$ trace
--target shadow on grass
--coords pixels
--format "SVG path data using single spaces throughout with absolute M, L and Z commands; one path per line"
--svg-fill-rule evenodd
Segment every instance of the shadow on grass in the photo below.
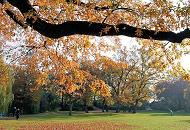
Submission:
M 154 114 L 150 114 L 150 116 L 171 116 L 170 113 L 152 113 Z M 174 114 L 173 116 L 175 116 Z
M 150 113 L 151 116 L 171 116 L 171 114 L 170 112 L 165 112 L 155 113 L 153 112 L 152 114 Z M 185 113 L 177 112 L 173 112 L 173 115 L 172 116 L 190 116 L 190 113 Z
M 16 120 L 16 118 L 14 117 L 1 117 L 0 120 Z M 1 129 L 0 128 L 0 130 L 1 130 Z
M 23 119 L 28 120 L 54 120 L 52 119 L 58 120 L 77 119 L 75 120 L 80 119 L 90 119 L 101 118 L 105 118 L 113 116 L 118 116 L 118 114 L 114 113 L 109 113 L 93 112 L 86 113 L 82 112 L 74 112 L 73 111 L 72 116 L 68 116 L 70 115 L 68 113 L 70 112 L 48 112 L 46 113 L 37 114 L 29 115 L 25 115 L 24 114 Z M 22 117 L 21 118 L 22 120 Z
M 190 120 L 181 120 L 180 122 L 190 123 Z

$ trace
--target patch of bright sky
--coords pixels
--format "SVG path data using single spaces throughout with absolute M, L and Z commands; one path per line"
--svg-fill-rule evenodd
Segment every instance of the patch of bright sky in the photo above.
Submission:
M 123 36 L 117 36 L 119 40 L 119 44 L 121 44 L 121 47 L 125 47 L 123 46 L 127 47 L 127 50 L 132 50 L 135 46 L 138 47 L 139 45 L 136 38 L 134 38 Z M 104 43 L 110 46 L 114 46 L 116 44 L 115 37 L 105 37 L 107 36 L 103 37 L 100 41 L 100 38 L 98 37 L 93 38 L 90 40 L 93 44 L 97 44 L 98 46 L 99 42 L 102 42 L 102 39 Z M 117 55 L 117 52 L 113 50 L 108 50 L 110 51 L 100 51 L 100 53 L 102 56 L 106 56 L 110 58 L 112 58 Z
M 190 55 L 183 55 L 181 59 L 181 64 L 184 68 L 186 70 L 190 72 Z

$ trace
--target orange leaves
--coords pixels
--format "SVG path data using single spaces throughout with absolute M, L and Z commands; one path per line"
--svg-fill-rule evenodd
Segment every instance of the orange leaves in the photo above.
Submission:
M 99 121 L 87 120 L 87 121 L 63 122 L 62 121 L 58 122 L 41 122 L 37 121 L 33 122 L 26 122 L 26 124 L 20 125 L 17 127 L 14 128 L 19 129 L 25 129 L 27 128 L 29 130 L 37 129 L 44 130 L 42 129 L 47 130 L 59 129 L 64 130 L 86 130 L 88 127 L 88 130 L 110 130 L 133 129 L 136 127 L 134 126 L 119 122 L 107 121 Z M 2 128 L 1 126 L 0 129 L 4 130 L 3 126 Z M 13 128 L 11 127 L 10 127 L 11 129 Z
M 190 81 L 190 73 L 186 70 L 185 70 L 181 64 L 182 63 L 178 63 L 174 65 L 173 65 L 169 72 L 171 76 L 172 75 L 174 77 L 178 77 L 179 79 L 179 77 L 185 80 Z
M 62 75 L 59 79 L 58 83 L 60 84 L 58 85 L 64 85 L 66 81 L 66 78 L 63 76 Z
M 40 0 L 39 2 L 39 0 L 35 3 L 38 4 L 36 5 L 43 6 L 48 4 L 48 0 Z
M 102 7 L 107 6 L 114 6 L 112 5 L 113 3 L 109 0 L 103 0 L 105 1 L 100 1 L 98 5 L 98 6 Z
M 3 59 L 0 57 L 0 87 L 4 87 L 2 88 L 6 87 L 9 82 L 10 79 L 9 70 L 8 66 L 4 63 Z
M 11 6 L 8 2 L 6 2 L 2 5 L 1 10 L 6 10 L 12 7 Z
M 96 67 L 99 67 L 106 70 L 115 69 L 119 69 L 117 70 L 121 69 L 124 69 L 128 67 L 128 64 L 124 62 L 120 61 L 115 61 L 107 57 L 101 57 L 98 59 L 97 60 L 94 64 Z
M 93 91 L 94 92 L 98 95 L 102 96 L 103 97 L 110 97 L 110 91 L 108 85 L 106 84 L 105 83 L 103 80 L 94 80 L 91 85 L 92 86 L 90 86 Z
M 141 47 L 140 51 L 144 53 L 144 54 L 149 56 L 151 60 L 148 61 L 148 65 L 153 68 L 161 71 L 165 70 L 170 66 L 174 65 L 175 63 L 179 62 L 179 60 L 182 56 L 183 52 L 184 54 L 186 50 L 181 43 L 181 45 L 179 45 L 168 43 L 164 43 L 156 41 L 153 41 L 144 40 L 140 41 L 140 43 Z
M 58 4 L 64 1 L 62 0 L 36 0 L 35 3 L 36 4 L 39 6 L 43 6 L 52 5 L 52 6 L 56 4 Z
M 149 65 L 152 69 L 153 68 L 161 70 L 165 70 L 167 66 L 167 64 L 161 61 L 157 60 L 158 61 L 153 61 L 149 63 Z
M 51 46 L 55 44 L 55 40 L 54 40 L 50 38 L 46 38 L 45 41 L 47 46 Z
M 0 73 L 0 87 L 1 87 L 5 89 L 6 89 L 6 87 L 10 79 L 9 75 L 5 73 L 7 72 L 4 72 L 7 70 L 1 70 Z M 1 69 L 1 65 L 0 67 Z
M 163 7 L 167 2 L 167 0 L 154 0 L 154 3 L 159 7 Z
M 184 74 L 182 78 L 185 80 L 190 81 L 190 74 L 186 74 L 188 73 Z
M 48 74 L 44 72 L 45 73 L 41 73 L 40 76 L 39 74 L 36 80 L 37 84 L 41 86 L 42 85 L 43 85 L 47 84 L 48 76 Z
M 37 85 L 40 86 L 49 85 L 47 84 L 51 83 L 56 86 L 65 86 L 60 89 L 55 91 L 64 91 L 64 93 L 70 94 L 77 93 L 79 89 L 83 89 L 83 84 L 87 85 L 88 82 L 91 82 L 92 78 L 92 75 L 86 71 L 80 70 L 80 68 L 78 60 L 79 48 L 83 49 L 88 51 L 88 49 L 91 45 L 89 38 L 84 36 L 84 40 L 85 40 L 84 44 L 79 44 L 76 42 L 81 42 L 80 40 L 73 36 L 66 38 L 62 41 L 54 40 L 48 38 L 40 37 L 33 35 L 32 34 L 29 38 L 27 47 L 32 48 L 30 55 L 25 56 L 27 57 L 22 57 L 22 63 L 20 59 L 19 58 L 19 63 L 30 68 L 30 71 L 35 74 L 36 78 Z M 82 56 L 86 55 L 84 52 Z
M 77 90 L 78 90 L 79 87 L 77 85 L 70 83 L 71 84 L 66 84 L 67 88 L 66 87 L 66 92 L 67 94 L 71 94 Z

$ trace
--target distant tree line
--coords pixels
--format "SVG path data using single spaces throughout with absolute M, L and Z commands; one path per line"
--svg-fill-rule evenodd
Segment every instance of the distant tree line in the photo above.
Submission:
M 150 104 L 153 109 L 160 110 L 166 110 L 170 109 L 174 111 L 184 111 L 189 112 L 190 110 L 190 83 L 187 81 L 185 81 L 181 79 L 179 80 L 175 80 L 164 82 L 161 83 L 157 85 L 156 90 L 157 88 L 156 100 Z

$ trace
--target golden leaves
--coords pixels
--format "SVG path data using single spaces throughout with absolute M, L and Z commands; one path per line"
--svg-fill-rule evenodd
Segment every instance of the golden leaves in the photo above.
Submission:
M 48 73 L 44 72 L 45 73 L 41 73 L 40 76 L 39 74 L 36 80 L 37 84 L 41 86 L 42 85 L 46 85 L 47 83 L 48 77 Z
M 62 0 L 36 0 L 35 3 L 36 4 L 39 6 L 43 6 L 52 5 L 52 6 L 56 4 L 58 4 L 64 1 Z
M 113 59 L 105 57 L 101 57 L 98 49 L 107 50 L 105 44 L 96 46 L 92 44 L 88 36 L 75 36 L 65 37 L 58 40 L 53 40 L 49 38 L 42 37 L 32 31 L 25 31 L 27 37 L 28 47 L 35 45 L 35 49 L 32 50 L 30 54 L 23 58 L 23 65 L 30 67 L 31 71 L 36 72 L 37 80 L 38 85 L 46 85 L 49 81 L 49 75 L 53 75 L 53 81 L 56 85 L 65 86 L 65 91 L 70 94 L 77 91 L 80 88 L 87 82 L 92 82 L 91 87 L 92 90 L 103 96 L 108 96 L 109 92 L 108 85 L 104 81 L 95 78 L 87 72 L 80 70 L 80 64 L 82 60 L 90 59 L 91 60 L 97 58 L 94 66 L 103 70 L 110 71 L 112 70 L 120 73 L 122 69 L 126 69 L 129 67 L 127 63 L 119 61 L 114 61 Z M 95 22 L 99 22 L 109 15 L 109 18 L 105 19 L 107 24 L 116 25 L 122 23 L 144 28 L 166 31 L 173 30 L 179 22 L 181 27 L 185 27 L 187 23 L 186 19 L 183 19 L 184 15 L 182 10 L 177 12 L 169 2 L 162 0 L 156 0 L 148 5 L 144 5 L 140 2 L 129 0 L 131 1 L 120 1 L 122 6 L 128 8 L 133 8 L 129 11 L 116 10 L 113 14 L 112 9 L 116 8 L 111 1 L 107 1 L 95 2 L 91 5 L 87 7 L 78 6 L 80 0 L 73 0 L 69 3 L 66 3 L 65 0 L 35 0 L 37 6 L 45 6 L 43 7 L 39 7 L 39 14 L 49 22 L 55 23 L 55 18 L 60 23 L 70 20 L 77 20 Z M 161 71 L 165 70 L 168 66 L 169 63 L 174 63 L 175 59 L 179 59 L 181 56 L 177 47 L 171 45 L 171 48 L 163 47 L 162 43 L 158 42 L 158 43 L 146 40 L 141 42 L 141 51 L 151 58 L 151 61 L 147 61 L 149 67 L 153 69 L 157 69 Z M 12 26 L 8 25 L 10 19 L 6 18 L 1 11 L 1 16 L 3 16 L 1 24 L 1 28 L 2 36 L 13 37 L 12 30 Z M 31 11 L 24 14 L 25 18 L 32 18 L 35 23 L 37 19 L 35 12 Z M 110 7 L 110 9 L 98 12 L 94 10 L 94 6 L 106 7 Z M 102 33 L 108 34 L 112 29 L 109 25 L 102 29 Z M 147 34 L 142 34 L 142 29 L 138 28 L 136 31 L 136 36 L 140 37 Z M 137 81 L 139 79 L 135 75 L 130 78 Z M 9 5 L 4 5 L 3 9 L 9 8 Z M 180 17 L 183 16 L 181 20 L 177 20 L 177 17 Z M 183 78 L 187 79 L 189 78 L 186 74 Z M 189 41 L 185 45 L 189 45 Z M 117 28 L 114 29 L 118 32 Z M 9 33 L 6 33 L 8 29 Z
M 6 2 L 2 5 L 1 10 L 6 10 L 12 7 L 11 6 L 8 2 Z
M 10 74 L 10 70 L 8 66 L 7 64 L 6 66 L 6 64 L 0 56 L 0 87 L 4 89 L 5 91 L 6 89 L 6 88 L 9 84 L 12 79 L 11 80 Z
M 106 83 L 102 80 L 94 80 L 90 86 L 93 91 L 94 92 L 98 95 L 100 95 L 104 97 L 109 97 L 110 95 L 110 91 L 107 84 L 104 84 Z
M 95 63 L 94 65 L 97 67 L 101 67 L 101 68 L 106 70 L 115 69 L 123 69 L 128 67 L 128 64 L 124 62 L 119 61 L 115 61 L 107 57 L 99 57 Z
M 67 88 L 66 87 L 66 92 L 67 94 L 71 94 L 76 91 L 79 87 L 77 85 L 70 83 L 66 84 Z
M 188 73 L 185 74 L 181 77 L 185 80 L 190 81 L 190 74 L 186 74 Z
M 64 85 L 66 81 L 66 77 L 65 76 L 61 76 L 60 78 L 59 76 L 59 82 L 58 80 L 59 85 Z

